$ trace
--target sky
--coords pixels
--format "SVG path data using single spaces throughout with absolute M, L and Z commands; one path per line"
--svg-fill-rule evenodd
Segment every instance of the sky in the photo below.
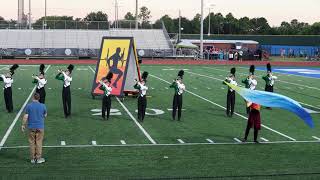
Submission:
M 320 13 L 319 9 L 320 5 L 320 0 L 204 0 L 205 4 L 204 9 L 205 16 L 209 13 L 209 6 L 212 12 L 219 12 L 225 15 L 230 12 L 237 18 L 247 16 L 251 18 L 258 17 L 265 17 L 271 26 L 279 26 L 283 20 L 289 22 L 293 19 L 297 19 L 300 21 L 309 23 L 320 22 Z M 107 13 L 110 20 L 114 20 L 114 10 L 115 0 L 47 0 L 47 15 L 67 15 L 81 18 L 92 11 L 98 11 L 100 10 Z M 192 19 L 196 13 L 200 13 L 200 0 L 139 0 L 139 6 L 147 6 L 151 11 L 152 21 L 159 19 L 162 15 L 167 14 L 173 17 L 178 17 L 179 11 L 180 9 L 182 16 Z M 0 0 L 0 15 L 6 19 L 17 19 L 17 14 L 18 0 Z M 135 0 L 119 0 L 119 18 L 122 18 L 129 11 L 135 13 Z M 40 17 L 44 16 L 44 4 L 45 0 L 31 0 L 32 4 L 32 19 L 35 20 Z M 29 8 L 28 4 L 29 0 L 25 0 L 25 13 L 27 13 Z

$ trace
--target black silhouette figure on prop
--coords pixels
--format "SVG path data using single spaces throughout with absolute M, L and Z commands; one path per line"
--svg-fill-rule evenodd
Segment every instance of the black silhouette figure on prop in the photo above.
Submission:
M 125 49 L 124 49 L 122 54 L 120 56 L 121 50 L 121 49 L 119 46 L 116 50 L 116 51 L 112 56 L 108 58 L 109 53 L 109 49 L 107 55 L 107 63 L 106 61 L 108 68 L 109 66 L 109 72 L 110 72 L 117 75 L 117 77 L 113 84 L 111 85 L 116 88 L 117 88 L 117 84 L 120 79 L 123 75 L 123 73 L 119 68 L 118 70 L 118 65 L 119 61 L 123 61 L 124 53 Z M 111 59 L 113 62 L 111 67 L 110 63 Z

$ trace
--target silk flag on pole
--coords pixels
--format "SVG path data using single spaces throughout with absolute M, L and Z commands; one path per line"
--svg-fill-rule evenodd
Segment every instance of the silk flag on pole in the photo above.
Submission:
M 266 107 L 271 107 L 284 109 L 296 114 L 298 116 L 310 127 L 313 128 L 314 124 L 311 115 L 296 101 L 290 98 L 276 93 L 272 93 L 263 91 L 253 90 L 248 89 L 232 85 L 232 84 L 225 82 L 225 83 L 233 89 L 247 101 L 259 104 Z

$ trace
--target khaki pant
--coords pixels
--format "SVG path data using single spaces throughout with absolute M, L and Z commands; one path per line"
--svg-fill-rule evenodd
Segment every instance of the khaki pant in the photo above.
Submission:
M 42 146 L 44 134 L 44 130 L 42 129 L 29 129 L 29 134 L 28 138 L 30 146 L 30 158 L 33 159 L 38 159 L 42 157 Z

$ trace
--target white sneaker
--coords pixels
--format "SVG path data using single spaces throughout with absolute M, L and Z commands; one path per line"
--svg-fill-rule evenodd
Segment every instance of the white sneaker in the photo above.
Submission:
M 45 159 L 44 158 L 41 158 L 37 159 L 36 163 L 37 161 L 37 165 L 38 164 L 44 163 L 45 161 Z
M 35 158 L 34 160 L 33 158 L 30 162 L 33 164 L 37 163 L 36 162 Z

